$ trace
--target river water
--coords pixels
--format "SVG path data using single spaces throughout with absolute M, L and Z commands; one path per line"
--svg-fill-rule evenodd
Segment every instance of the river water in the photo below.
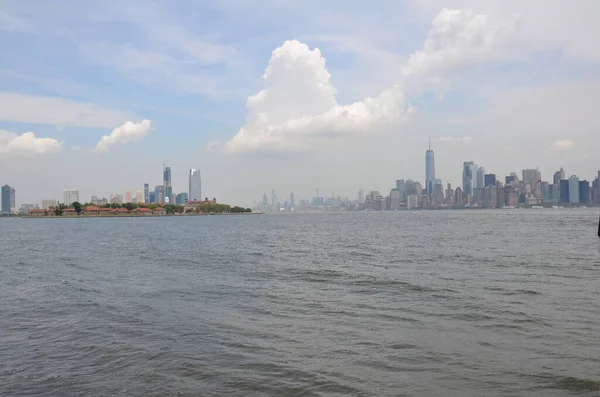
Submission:
M 351 213 L 102 219 L 0 219 L 0 396 L 600 396 L 600 242 L 597 234 L 598 210 L 435 211 L 380 213 Z

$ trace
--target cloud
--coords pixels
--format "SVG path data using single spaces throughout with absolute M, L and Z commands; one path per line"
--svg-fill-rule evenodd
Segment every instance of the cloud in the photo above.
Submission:
M 207 152 L 211 152 L 213 151 L 221 145 L 220 141 L 212 141 L 206 146 L 206 150 Z
M 52 138 L 37 138 L 33 132 L 26 132 L 20 135 L 15 133 L 4 130 L 0 130 L 0 154 L 13 154 L 27 156 L 31 156 L 55 153 L 61 151 L 63 144 Z
M 116 128 L 108 135 L 102 137 L 96 146 L 96 150 L 100 152 L 105 152 L 112 146 L 116 144 L 125 144 L 131 142 L 136 142 L 142 139 L 150 132 L 151 124 L 150 120 L 146 119 L 138 123 L 135 123 L 131 121 L 127 121 L 122 125 Z
M 574 146 L 574 142 L 568 139 L 562 139 L 564 140 L 559 140 L 552 143 L 552 149 L 555 151 L 560 151 L 562 152 L 571 150 Z
M 434 142 L 445 143 L 460 143 L 467 144 L 471 143 L 472 139 L 472 138 L 468 136 L 464 136 L 462 137 L 439 137 L 434 139 Z
M 499 48 L 514 31 L 516 21 L 512 20 L 502 24 L 493 24 L 487 15 L 476 14 L 470 11 L 458 10 L 452 10 L 444 8 L 435 18 L 422 49 L 411 54 L 408 59 L 407 64 L 402 70 L 406 88 L 416 89 L 416 93 L 427 88 L 447 88 L 449 75 L 463 72 L 485 61 L 495 58 Z
M 99 127 L 108 128 L 131 118 L 131 114 L 117 110 L 108 109 L 89 103 L 72 101 L 67 99 L 0 92 L 0 120 L 17 122 L 49 124 L 59 126 L 70 125 L 84 127 Z
M 308 46 L 295 40 L 286 42 L 274 51 L 263 77 L 268 87 L 247 99 L 248 114 L 246 124 L 224 147 L 228 152 L 241 152 L 259 150 L 296 150 L 324 138 L 331 139 L 340 138 L 349 134 L 368 133 L 379 124 L 389 124 L 405 119 L 411 113 L 411 109 L 397 86 L 386 90 L 376 97 L 370 98 L 348 105 L 338 105 L 336 101 L 336 90 L 330 82 L 330 75 L 325 66 L 325 60 L 318 49 L 310 50 Z
M 433 83 L 438 87 L 446 87 L 452 74 L 478 64 L 492 56 L 492 49 L 500 43 L 506 29 L 490 23 L 487 17 L 470 12 L 443 9 L 433 22 L 433 26 L 422 49 L 412 54 L 402 71 L 403 81 L 383 91 L 375 97 L 369 97 L 349 105 L 339 105 L 336 100 L 336 90 L 330 81 L 330 75 L 325 66 L 325 61 L 318 47 L 312 50 L 305 44 L 295 40 L 287 41 L 273 52 L 263 77 L 267 88 L 248 98 L 246 106 L 248 110 L 246 123 L 225 146 L 226 152 L 245 152 L 269 150 L 301 150 L 318 146 L 326 142 L 358 134 L 363 135 L 398 131 L 416 109 L 410 105 L 407 95 L 429 87 Z

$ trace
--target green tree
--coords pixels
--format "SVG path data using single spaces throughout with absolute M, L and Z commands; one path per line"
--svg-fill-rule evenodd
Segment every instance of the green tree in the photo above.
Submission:
M 135 209 L 135 205 L 136 204 L 128 202 L 130 203 L 126 203 L 122 206 L 125 208 L 129 210 L 129 211 L 133 211 L 131 210 Z
M 78 215 L 80 215 L 82 210 L 82 204 L 80 202 L 76 201 L 72 203 L 73 210 L 74 208 Z

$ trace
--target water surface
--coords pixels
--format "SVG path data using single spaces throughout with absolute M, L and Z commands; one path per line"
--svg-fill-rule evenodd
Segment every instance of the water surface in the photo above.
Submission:
M 0 396 L 531 396 L 600 396 L 600 242 L 597 236 L 597 210 L 435 211 L 383 213 L 355 213 L 102 219 L 0 219 Z

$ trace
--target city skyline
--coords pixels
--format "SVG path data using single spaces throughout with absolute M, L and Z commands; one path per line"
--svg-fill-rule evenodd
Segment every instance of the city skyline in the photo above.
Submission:
M 153 177 L 165 158 L 172 169 L 172 193 L 185 192 L 190 166 L 203 170 L 206 191 L 226 201 L 251 203 L 274 186 L 281 192 L 295 192 L 296 198 L 312 196 L 315 187 L 353 197 L 357 186 L 381 189 L 405 174 L 427 186 L 422 154 L 429 135 L 435 155 L 435 178 L 458 186 L 462 179 L 462 162 L 471 160 L 486 171 L 501 175 L 537 168 L 547 177 L 559 164 L 571 173 L 588 178 L 596 171 L 595 152 L 600 143 L 595 105 L 600 97 L 600 71 L 595 67 L 600 51 L 592 38 L 600 29 L 593 18 L 600 3 L 584 0 L 577 8 L 556 0 L 546 3 L 551 12 L 542 17 L 536 1 L 509 2 L 472 0 L 383 2 L 377 7 L 329 2 L 254 3 L 250 14 L 244 2 L 210 5 L 204 2 L 189 2 L 174 8 L 168 1 L 111 3 L 109 8 L 63 0 L 60 7 L 29 7 L 21 1 L 9 0 L 3 3 L 0 30 L 5 65 L 0 75 L 0 182 L 15 187 L 18 203 L 39 201 L 41 196 L 62 201 L 62 189 L 78 188 L 82 197 L 130 190 L 135 197 L 141 180 L 150 184 L 148 192 L 165 183 Z M 316 6 L 323 18 L 310 17 Z

